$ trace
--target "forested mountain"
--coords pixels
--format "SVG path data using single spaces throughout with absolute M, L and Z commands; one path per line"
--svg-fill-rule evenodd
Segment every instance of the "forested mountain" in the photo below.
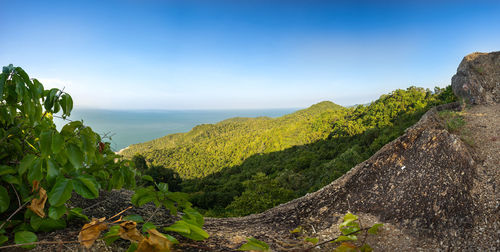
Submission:
M 322 127 L 329 124 L 322 120 L 335 120 L 345 115 L 347 109 L 331 102 L 326 101 L 314 105 L 310 107 L 279 118 L 260 117 L 256 118 L 231 118 L 215 124 L 203 124 L 195 127 L 187 133 L 173 134 L 141 144 L 133 145 L 122 151 L 123 156 L 131 158 L 134 154 L 139 153 L 154 165 L 160 165 L 176 171 L 184 178 L 200 178 L 219 171 L 223 168 L 241 164 L 247 158 L 257 153 L 266 153 L 283 150 L 290 147 L 314 142 L 327 137 L 329 133 L 329 129 Z
M 208 210 L 205 214 L 219 216 L 244 215 L 261 211 L 318 189 L 339 177 L 355 165 L 368 158 L 384 145 L 402 134 L 406 128 L 415 123 L 429 108 L 438 104 L 450 102 L 454 99 L 450 88 L 442 89 L 437 88 L 434 92 L 420 88 L 411 87 L 405 90 L 396 90 L 367 105 L 345 108 L 330 102 L 322 102 L 300 111 L 278 118 L 235 118 L 212 124 L 198 126 L 188 133 L 170 135 L 147 143 L 132 146 L 122 154 L 130 157 L 137 153 L 143 155 L 150 165 L 148 173 L 167 182 L 171 176 L 161 176 L 168 170 L 177 172 L 183 179 L 182 190 L 191 194 L 191 200 L 198 208 Z M 135 157 L 136 162 L 142 158 Z

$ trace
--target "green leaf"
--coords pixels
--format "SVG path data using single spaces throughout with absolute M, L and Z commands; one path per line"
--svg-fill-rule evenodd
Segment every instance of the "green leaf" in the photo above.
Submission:
M 63 205 L 58 207 L 52 206 L 50 206 L 48 212 L 48 216 L 53 219 L 58 219 L 62 217 L 67 211 L 67 209 L 65 205 Z
M 131 203 L 136 206 L 140 206 L 139 207 L 147 203 L 155 200 L 156 196 L 155 190 L 150 187 L 147 188 L 140 188 L 137 190 L 135 192 L 131 199 Z
M 251 251 L 249 250 L 258 251 L 270 251 L 269 249 L 269 245 L 266 243 L 252 237 L 251 238 L 247 238 L 247 243 L 243 244 L 239 249 L 236 250 L 243 251 Z
M 315 237 L 306 237 L 304 240 L 304 241 L 312 243 L 313 245 L 317 243 L 318 243 L 319 239 Z
M 102 239 L 105 241 L 108 246 L 115 241 L 120 238 L 119 233 L 120 227 L 119 225 L 115 225 L 115 226 L 110 227 L 108 232 L 104 234 Z
M 37 237 L 33 232 L 25 231 L 18 231 L 20 232 L 16 232 L 14 236 L 14 240 L 15 244 L 21 244 L 28 243 L 32 243 L 37 241 Z M 30 249 L 35 247 L 35 245 L 26 245 L 20 247 Z
M 32 154 L 28 154 L 22 159 L 19 166 L 18 173 L 21 175 L 25 173 L 28 169 L 28 168 L 32 166 L 33 163 L 36 158 L 36 156 Z
M 124 217 L 123 218 L 124 221 L 133 221 L 137 223 L 143 223 L 144 221 L 142 217 L 142 216 L 135 214 L 131 215 L 128 215 Z
M 21 181 L 20 178 L 9 174 L 5 175 L 4 175 L 1 177 L 3 181 L 8 182 L 6 183 L 21 185 Z
M 340 228 L 344 227 L 352 223 L 352 222 L 357 220 L 358 218 L 359 217 L 349 212 L 344 216 L 344 220 L 343 223 L 338 227 Z
M 129 247 L 126 252 L 132 252 L 136 251 L 138 247 L 138 243 L 135 242 L 131 242 L 130 246 Z
M 340 236 L 335 240 L 331 242 L 334 242 L 350 241 L 355 241 L 357 240 L 357 236 L 355 235 L 350 235 L 346 236 Z
M 1 245 L 6 242 L 8 241 L 8 237 L 4 235 L 0 235 L 0 245 Z
M 41 155 L 44 157 L 48 156 L 51 152 L 52 134 L 52 130 L 45 130 L 47 131 L 42 131 L 40 134 L 40 147 Z
M 189 207 L 183 210 L 184 214 L 182 217 L 182 219 L 189 223 L 190 223 L 197 226 L 202 227 L 204 223 L 204 219 L 202 215 L 197 211 L 194 209 Z
M 206 239 L 210 236 L 209 235 L 206 231 L 199 227 L 195 225 L 188 223 L 187 224 L 191 231 L 189 234 L 180 234 L 190 239 L 197 241 L 201 241 Z
M 164 228 L 165 231 L 170 231 L 182 234 L 190 234 L 191 231 L 187 223 L 181 220 L 182 221 L 178 221 L 173 224 L 169 226 Z
M 9 207 L 10 203 L 10 198 L 8 194 L 8 192 L 6 188 L 0 185 L 0 213 L 2 213 L 6 211 Z
M 144 223 L 142 227 L 142 231 L 145 233 L 150 229 L 155 229 L 157 228 L 154 224 L 150 222 L 145 222 L 147 223 Z
M 41 159 L 36 159 L 33 163 L 28 172 L 28 182 L 29 180 L 30 184 L 33 184 L 33 181 L 41 181 L 43 178 L 43 169 L 42 165 L 43 163 Z
M 87 221 L 89 221 L 88 217 L 81 212 L 84 211 L 80 208 L 73 208 L 69 210 L 68 215 L 68 220 L 72 219 L 76 217 L 78 218 L 85 219 Z
M 48 195 L 48 199 L 50 204 L 53 206 L 60 206 L 64 204 L 65 202 L 71 198 L 71 193 L 73 189 L 73 185 L 71 181 L 72 180 L 66 179 L 68 178 L 59 177 L 56 182 L 52 189 Z
M 3 91 L 6 80 L 7 80 L 8 74 L 4 73 L 1 73 L 0 76 L 0 99 L 3 99 Z
M 381 226 L 382 228 L 383 224 L 381 223 L 376 223 L 378 224 L 374 224 L 371 228 L 368 229 L 368 233 L 371 234 L 377 234 L 378 231 Z
M 52 141 L 51 148 L 52 146 L 52 151 L 54 154 L 58 154 L 64 147 L 64 140 L 63 136 L 59 133 L 58 132 L 54 132 L 54 133 L 52 136 Z
M 151 181 L 149 182 L 154 182 L 154 180 L 151 176 L 147 175 L 143 175 L 141 178 L 142 180 Z
M 46 177 L 48 182 L 52 184 L 56 178 L 60 175 L 59 170 L 58 168 L 57 170 L 56 164 L 51 159 L 47 159 L 46 161 L 47 169 L 47 175 Z
M 12 174 L 16 173 L 16 170 L 12 167 L 4 165 L 0 165 L 0 176 L 3 175 L 8 174 Z
M 78 146 L 74 144 L 69 144 L 67 147 L 67 155 L 70 162 L 76 169 L 80 169 L 82 167 L 83 159 L 83 154 Z
M 360 230 L 360 228 L 356 226 L 349 226 L 341 228 L 341 230 L 342 234 L 346 235 L 350 234 L 354 234 L 356 232 Z
M 32 83 L 27 73 L 20 67 L 16 67 L 16 71 L 25 83 L 29 85 L 32 85 Z
M 166 193 L 169 192 L 168 189 L 168 184 L 166 183 L 161 182 L 161 183 L 156 184 L 156 186 L 160 192 Z
M 76 192 L 83 197 L 89 199 L 94 199 L 98 197 L 99 196 L 98 185 L 98 184 L 94 177 L 87 175 L 80 175 L 72 180 L 73 185 L 75 192 Z
M 37 215 L 33 215 L 30 219 L 30 223 L 34 230 L 37 231 L 41 231 L 46 232 L 59 229 L 62 229 L 66 227 L 66 223 L 64 219 L 60 218 L 60 219 L 55 220 L 51 218 L 41 218 Z

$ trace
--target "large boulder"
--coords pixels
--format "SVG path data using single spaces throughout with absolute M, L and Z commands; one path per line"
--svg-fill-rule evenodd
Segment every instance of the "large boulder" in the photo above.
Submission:
M 478 52 L 470 54 L 464 57 L 457 70 L 457 73 L 452 78 L 452 89 L 457 97 L 462 98 L 469 104 L 494 104 L 500 102 L 500 51 L 487 53 L 480 53 Z

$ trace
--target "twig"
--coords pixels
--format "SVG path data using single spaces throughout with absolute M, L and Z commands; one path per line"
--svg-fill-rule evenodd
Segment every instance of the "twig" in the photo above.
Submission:
M 9 222 L 12 217 L 16 214 L 30 202 L 31 201 L 28 201 L 14 211 L 0 226 L 0 231 L 4 225 L 8 222 Z
M 157 212 L 160 208 L 160 206 L 158 206 L 148 219 L 147 219 L 145 223 L 149 222 Z
M 19 207 L 21 207 L 21 201 L 19 196 L 13 184 L 9 183 L 13 189 L 16 195 L 18 202 Z
M 94 207 L 98 205 L 108 201 L 108 199 L 104 199 L 106 200 L 100 201 L 90 206 L 83 209 L 82 208 L 82 212 L 89 209 Z
M 309 251 L 318 246 L 325 244 L 329 242 L 331 242 L 339 238 L 340 236 L 333 238 L 329 240 L 324 241 L 316 244 L 311 247 L 306 249 L 305 251 Z M 347 236 L 358 233 L 359 232 L 368 230 L 370 228 L 365 228 L 363 229 L 362 229 L 348 233 L 349 234 L 341 235 L 343 236 Z
M 120 215 L 124 212 L 132 208 L 132 206 L 130 206 L 120 212 L 109 218 L 108 220 L 110 220 Z

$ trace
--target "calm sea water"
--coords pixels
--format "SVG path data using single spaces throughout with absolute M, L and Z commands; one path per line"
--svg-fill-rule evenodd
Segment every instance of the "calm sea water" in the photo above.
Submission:
M 273 117 L 277 117 L 294 112 L 298 108 L 292 108 L 288 109 L 270 109 L 248 110 L 141 110 L 110 110 L 88 109 L 73 110 L 70 120 L 83 120 L 84 124 L 91 127 L 94 131 L 102 135 L 105 134 L 111 136 L 111 145 L 113 150 L 117 151 L 126 147 L 132 144 L 144 142 L 170 134 L 174 133 L 187 132 L 197 125 L 209 123 L 215 123 L 233 117 L 257 117 L 262 116 Z M 64 120 L 55 118 L 55 122 L 59 129 L 65 124 Z

